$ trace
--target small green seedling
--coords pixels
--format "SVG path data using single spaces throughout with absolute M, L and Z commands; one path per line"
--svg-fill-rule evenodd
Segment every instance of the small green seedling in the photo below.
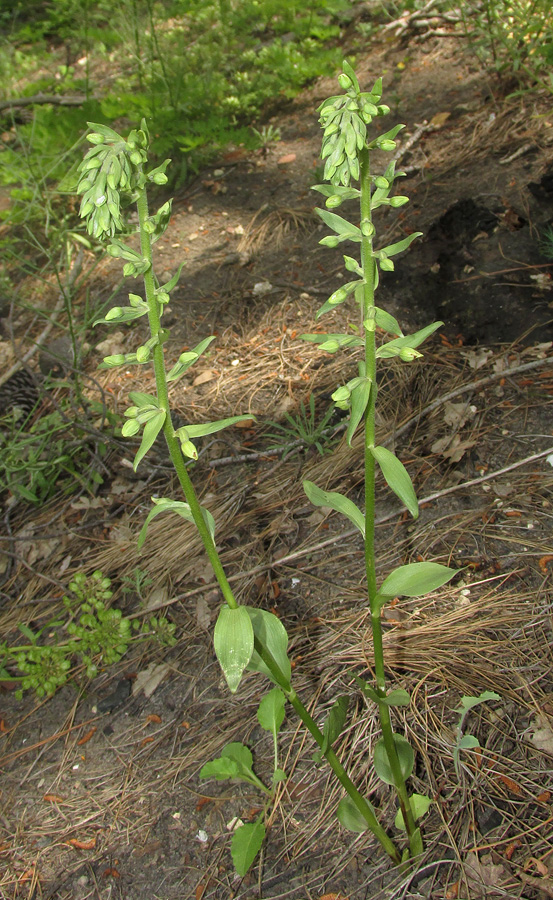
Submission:
M 99 570 L 88 576 L 82 572 L 76 573 L 69 585 L 69 593 L 62 598 L 67 616 L 51 620 L 43 627 L 35 631 L 23 624 L 17 626 L 27 643 L 11 646 L 6 643 L 0 645 L 0 680 L 20 683 L 15 695 L 20 699 L 25 691 L 33 690 L 38 698 L 51 696 L 70 679 L 77 668 L 84 668 L 87 678 L 94 678 L 100 670 L 119 661 L 127 652 L 131 644 L 153 639 L 166 646 L 172 646 L 176 641 L 174 636 L 175 626 L 163 617 L 150 617 L 142 622 L 128 619 L 119 608 L 108 605 L 114 593 L 110 590 L 111 582 Z
M 249 748 L 240 743 L 230 743 L 224 747 L 220 757 L 205 764 L 200 773 L 200 778 L 206 779 L 213 777 L 219 780 L 237 779 L 252 785 L 267 795 L 267 801 L 263 810 L 254 823 L 241 824 L 234 832 L 231 847 L 232 859 L 238 874 L 244 876 L 249 869 L 262 846 L 266 833 L 264 821 L 268 806 L 273 799 L 277 785 L 286 779 L 286 774 L 278 765 L 278 733 L 284 720 L 285 712 L 285 699 L 281 689 L 274 687 L 262 700 L 257 712 L 258 721 L 261 727 L 273 735 L 274 759 L 271 787 L 267 787 L 253 771 L 253 758 Z
M 492 691 L 485 691 L 477 697 L 467 696 L 462 697 L 459 705 L 456 710 L 460 715 L 456 730 L 456 741 L 453 754 L 454 765 L 457 776 L 460 780 L 460 754 L 461 750 L 480 748 L 480 744 L 477 738 L 470 734 L 464 733 L 464 726 L 466 718 L 473 709 L 479 705 L 492 700 L 500 700 L 501 696 Z
M 317 423 L 314 397 L 311 393 L 307 406 L 302 399 L 296 416 L 284 412 L 284 417 L 289 425 L 283 425 L 273 421 L 268 422 L 269 427 L 277 430 L 280 434 L 269 433 L 265 436 L 276 445 L 285 448 L 291 444 L 297 449 L 315 447 L 322 456 L 330 447 L 333 442 L 333 434 L 335 429 L 329 424 L 335 412 L 335 404 L 331 405 L 325 413 L 321 420 Z

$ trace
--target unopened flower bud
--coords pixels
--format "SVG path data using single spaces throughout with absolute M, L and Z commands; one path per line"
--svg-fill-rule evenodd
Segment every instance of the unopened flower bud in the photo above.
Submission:
M 338 78 L 338 81 L 343 90 L 348 90 L 352 86 L 352 82 L 348 75 L 344 73 L 341 73 Z

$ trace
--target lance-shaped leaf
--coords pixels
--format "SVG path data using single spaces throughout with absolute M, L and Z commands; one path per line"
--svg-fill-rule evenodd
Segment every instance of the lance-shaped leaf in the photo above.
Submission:
M 393 141 L 401 129 L 402 130 L 406 126 L 402 124 L 398 124 L 388 131 L 380 135 L 368 145 L 369 150 L 373 149 L 380 146 L 382 142 Z
M 417 499 L 409 474 L 401 462 L 391 451 L 386 448 L 380 446 L 371 448 L 371 453 L 378 463 L 384 477 L 391 490 L 396 494 L 403 503 L 414 518 L 417 518 L 419 513 Z
M 255 421 L 255 416 L 243 414 L 214 422 L 195 425 L 187 425 L 186 430 L 190 438 L 197 438 L 216 433 L 238 422 L 245 421 Z
M 142 440 L 139 448 L 135 456 L 133 466 L 135 472 L 140 462 L 152 446 L 161 430 L 165 421 L 166 413 L 165 409 L 158 409 L 144 425 Z
M 231 693 L 235 693 L 239 685 L 243 672 L 251 661 L 254 645 L 254 633 L 251 620 L 246 607 L 242 606 L 232 609 L 227 606 L 222 606 L 214 630 L 214 649 Z
M 321 349 L 331 353 L 346 347 L 356 347 L 364 345 L 364 341 L 360 338 L 354 335 L 346 334 L 337 334 L 333 333 L 325 334 L 314 333 L 312 334 L 304 334 L 300 335 L 300 339 L 319 344 Z
M 149 513 L 140 532 L 137 545 L 138 551 L 143 546 L 146 536 L 148 526 L 154 517 L 163 512 L 172 512 L 176 513 L 186 520 L 193 523 L 194 519 L 192 513 L 188 504 L 183 501 L 172 500 L 164 498 L 151 498 L 154 505 L 153 509 Z M 210 533 L 212 538 L 214 538 L 215 532 L 215 521 L 210 511 L 205 508 L 201 508 L 202 515 Z
M 434 562 L 420 562 L 405 565 L 399 567 L 389 574 L 379 589 L 378 593 L 388 598 L 403 596 L 412 597 L 417 597 L 425 595 L 439 588 L 448 582 L 460 571 Z
M 384 254 L 386 258 L 393 256 L 407 249 L 416 238 L 422 235 L 422 232 L 414 232 L 398 242 L 380 249 L 377 253 Z
M 340 737 L 346 720 L 349 701 L 347 695 L 341 695 L 334 703 L 324 724 L 323 731 L 323 744 L 321 748 L 313 754 L 313 758 L 317 765 L 321 763 L 325 753 L 331 748 L 333 743 Z
M 359 424 L 363 418 L 369 401 L 371 388 L 371 382 L 369 378 L 365 377 L 352 391 L 351 396 L 351 411 L 346 436 L 347 443 L 350 447 L 356 430 Z
M 290 690 L 291 666 L 287 653 L 288 637 L 285 627 L 275 615 L 264 610 L 243 606 L 250 618 L 254 635 L 270 654 L 280 671 L 282 678 L 278 678 L 268 667 L 254 648 L 248 666 L 249 671 L 256 671 L 265 675 L 278 686 L 286 691 Z
M 260 850 L 265 837 L 265 827 L 261 817 L 254 823 L 246 823 L 237 828 L 233 835 L 231 846 L 231 854 L 234 866 L 238 875 L 242 877 L 246 875 Z
M 337 492 L 331 492 L 325 491 L 310 481 L 304 479 L 303 483 L 304 491 L 311 502 L 316 506 L 320 506 L 327 507 L 343 514 L 357 527 L 363 536 L 365 535 L 365 517 L 358 507 L 348 498 Z
M 171 277 L 169 281 L 159 287 L 158 290 L 163 292 L 170 293 L 176 286 L 180 278 L 181 273 L 184 266 L 186 262 L 182 262 L 179 266 L 175 274 Z
M 414 349 L 421 344 L 440 327 L 444 324 L 439 321 L 429 325 L 415 333 L 411 335 L 402 336 L 392 340 L 381 346 L 377 351 L 377 357 L 382 358 L 390 358 L 400 355 L 400 352 L 405 349 Z

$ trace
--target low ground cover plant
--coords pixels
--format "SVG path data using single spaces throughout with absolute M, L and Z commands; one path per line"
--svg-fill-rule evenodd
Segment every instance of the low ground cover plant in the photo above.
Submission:
M 124 262 L 124 275 L 143 279 L 145 298 L 131 291 L 128 306 L 111 308 L 99 322 L 119 325 L 146 316 L 151 336 L 133 352 L 105 357 L 103 367 L 154 366 L 157 393 L 131 392 L 122 434 L 141 438 L 134 462 L 135 470 L 162 432 L 183 493 L 183 499 L 156 498 L 138 537 L 139 547 L 146 540 L 149 523 L 160 513 L 175 513 L 197 526 L 224 599 L 214 630 L 214 648 L 230 691 L 236 693 L 245 672 L 259 672 L 273 683 L 271 712 L 275 741 L 285 703 L 292 707 L 317 745 L 318 761 L 326 760 L 345 792 L 336 812 L 342 826 L 356 833 L 371 831 L 395 866 L 407 865 L 424 850 L 420 822 L 432 799 L 411 792 L 408 785 L 414 766 L 414 751 L 403 735 L 394 731 L 393 708 L 410 706 L 411 700 L 406 690 L 387 686 L 381 620 L 382 608 L 396 596 L 417 597 L 438 589 L 455 576 L 455 570 L 433 561 L 421 561 L 399 566 L 379 584 L 375 555 L 375 484 L 378 471 L 414 518 L 418 515 L 418 502 L 409 473 L 396 455 L 376 442 L 377 367 L 392 357 L 407 364 L 422 355 L 418 348 L 442 323 L 434 323 L 406 336 L 395 318 L 374 302 L 380 274 L 394 269 L 394 257 L 409 247 L 418 232 L 380 248 L 372 214 L 381 207 L 400 208 L 409 198 L 393 193 L 398 174 L 393 159 L 383 173 L 373 174 L 370 161 L 374 152 L 393 153 L 401 124 L 382 134 L 373 125 L 390 111 L 382 101 L 382 82 L 379 78 L 370 91 L 362 91 L 352 68 L 345 60 L 339 82 L 342 93 L 326 100 L 319 109 L 323 135 L 324 183 L 314 186 L 326 203 L 317 213 L 332 233 L 319 242 L 333 248 L 345 242 L 360 246 L 359 257 L 343 256 L 350 280 L 328 297 L 317 316 L 331 314 L 337 305 L 350 301 L 353 314 L 347 333 L 304 334 L 302 339 L 317 344 L 323 353 L 354 352 L 358 373 L 333 393 L 334 404 L 349 416 L 345 439 L 350 446 L 357 430 L 364 432 L 365 498 L 362 510 L 350 498 L 307 481 L 303 484 L 310 501 L 343 514 L 358 530 L 365 549 L 367 600 L 370 609 L 375 661 L 375 681 L 352 677 L 367 701 L 377 709 L 382 734 L 373 749 L 373 766 L 380 779 L 394 790 L 397 799 L 396 834 L 391 836 L 371 802 L 358 790 L 332 748 L 347 723 L 347 696 L 338 696 L 323 727 L 319 727 L 294 689 L 285 626 L 272 612 L 237 603 L 215 547 L 215 523 L 209 510 L 201 506 L 184 460 L 198 458 L 194 441 L 252 416 L 235 416 L 208 424 L 174 426 L 170 415 L 169 386 L 199 360 L 214 338 L 210 335 L 168 367 L 163 352 L 169 333 L 163 325 L 163 314 L 181 270 L 162 285 L 154 275 L 153 246 L 170 224 L 171 200 L 151 214 L 148 201 L 148 188 L 166 183 L 169 160 L 152 168 L 148 160 L 149 136 L 145 121 L 125 139 L 109 127 L 93 124 L 88 139 L 92 146 L 80 167 L 81 214 L 93 239 L 106 241 L 108 254 Z M 230 744 L 219 759 L 206 765 L 203 776 L 242 777 L 259 787 L 247 748 Z M 233 840 L 233 854 L 240 873 L 251 866 L 266 834 L 261 818 L 254 825 L 239 828 Z M 128 238 L 121 206 L 132 199 L 138 212 L 138 244 Z M 333 211 L 349 200 L 356 204 L 352 222 Z M 386 337 L 377 343 L 377 331 Z

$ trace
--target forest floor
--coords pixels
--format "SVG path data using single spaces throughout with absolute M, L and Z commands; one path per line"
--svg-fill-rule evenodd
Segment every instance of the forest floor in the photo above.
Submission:
M 409 206 L 378 218 L 383 245 L 417 229 L 425 234 L 382 280 L 378 303 L 398 318 L 406 333 L 440 318 L 445 323 L 427 347 L 422 363 L 386 367 L 380 388 L 379 441 L 392 443 L 414 479 L 421 506 L 420 518 L 411 523 L 379 484 L 378 540 L 380 572 L 423 556 L 464 569 L 452 586 L 425 599 L 403 600 L 384 610 L 389 683 L 409 689 L 413 704 L 396 719 L 416 749 L 415 788 L 435 799 L 424 825 L 425 852 L 415 873 L 392 871 L 371 836 L 343 832 L 333 814 L 341 793 L 311 759 L 313 749 L 288 715 L 281 735 L 282 766 L 288 775 L 267 818 L 268 838 L 262 857 L 243 880 L 234 874 L 229 849 L 231 820 L 255 817 L 262 800 L 250 787 L 199 780 L 199 769 L 231 740 L 250 744 L 261 777 L 270 770 L 272 748 L 254 713 L 268 685 L 251 674 L 235 696 L 229 696 L 212 652 L 212 631 L 221 598 L 194 530 L 170 516 L 155 519 L 141 555 L 135 544 L 153 495 L 179 496 L 162 450 L 132 473 L 132 450 L 119 444 L 107 455 L 104 482 L 95 497 L 64 498 L 35 511 L 20 504 L 11 517 L 12 550 L 16 553 L 0 614 L 1 636 L 13 642 L 17 622 L 41 626 L 56 616 L 71 571 L 100 569 L 114 581 L 115 601 L 129 616 L 160 609 L 178 626 L 176 647 L 136 650 L 89 682 L 66 686 L 47 702 L 0 692 L 0 897 L 57 900 L 187 900 L 439 898 L 553 897 L 553 807 L 550 790 L 553 749 L 553 688 L 551 645 L 553 430 L 553 264 L 540 254 L 540 235 L 553 221 L 553 129 L 546 97 L 534 94 L 507 99 L 481 75 L 457 38 L 431 37 L 408 45 L 392 39 L 358 56 L 357 73 L 363 88 L 384 74 L 385 100 L 394 110 L 384 126 L 406 123 L 398 147 Z M 342 253 L 318 246 L 324 231 L 312 209 L 318 202 L 310 187 L 322 179 L 317 105 L 338 89 L 331 78 L 316 82 L 271 120 L 282 138 L 259 153 L 231 150 L 175 197 L 171 228 L 156 246 L 159 281 L 187 262 L 168 311 L 170 361 L 209 334 L 217 335 L 209 356 L 171 389 L 174 408 L 188 423 L 247 412 L 252 421 L 203 446 L 191 473 L 217 523 L 217 542 L 240 600 L 276 611 L 290 632 L 295 685 L 321 723 L 338 694 L 350 696 L 349 726 L 335 749 L 393 833 L 394 800 L 375 777 L 368 761 L 377 728 L 375 713 L 356 695 L 351 676 L 371 669 L 372 653 L 360 542 L 336 515 L 310 506 L 301 488 L 303 478 L 360 500 L 362 488 L 362 444 L 345 447 L 340 430 L 324 438 L 324 456 L 315 447 L 277 454 L 274 426 L 314 398 L 317 422 L 324 415 L 335 387 L 349 379 L 357 363 L 323 353 L 297 336 L 317 329 L 316 310 L 345 279 Z M 134 349 L 145 337 L 140 325 L 124 331 L 96 329 L 101 345 L 85 361 L 108 402 L 121 412 L 129 389 L 152 390 L 153 375 L 121 370 L 95 371 L 101 355 Z M 500 700 L 480 706 L 466 725 L 482 749 L 454 756 L 459 701 L 487 690 L 498 692 Z M 104 259 L 91 275 L 89 290 L 99 305 L 118 289 L 119 263 Z M 118 590 L 137 567 L 150 577 L 137 594 Z M 330 330 L 344 330 L 346 312 L 339 306 Z

